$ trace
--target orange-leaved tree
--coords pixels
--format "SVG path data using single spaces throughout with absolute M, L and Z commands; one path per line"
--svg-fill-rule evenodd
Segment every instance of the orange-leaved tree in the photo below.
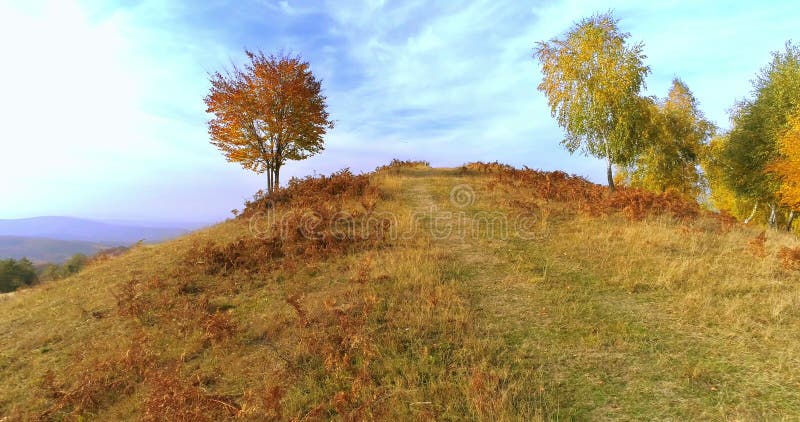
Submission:
M 211 89 L 205 100 L 207 112 L 214 115 L 208 124 L 211 141 L 226 157 L 228 161 L 240 163 L 244 168 L 260 173 L 267 172 L 267 190 L 270 194 L 279 187 L 281 167 L 289 160 L 303 160 L 323 150 L 323 135 L 334 126 L 327 111 L 326 98 L 322 93 L 321 83 L 310 70 L 310 64 L 298 56 L 282 55 L 265 55 L 262 51 L 254 52 L 244 50 L 250 61 L 242 68 L 234 66 L 232 70 L 210 75 Z
M 785 130 L 778 139 L 779 151 L 782 157 L 767 168 L 779 176 L 781 183 L 778 193 L 781 203 L 785 206 L 790 209 L 790 216 L 786 228 L 790 230 L 795 216 L 800 210 L 800 108 L 798 108 L 788 120 L 787 125 Z

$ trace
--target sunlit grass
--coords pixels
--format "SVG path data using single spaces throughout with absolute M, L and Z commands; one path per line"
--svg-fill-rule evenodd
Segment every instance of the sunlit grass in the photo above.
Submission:
M 759 232 L 743 226 L 724 231 L 702 219 L 681 223 L 667 216 L 652 216 L 636 222 L 617 214 L 593 218 L 576 212 L 571 204 L 540 201 L 532 236 L 525 239 L 488 230 L 431 234 L 439 212 L 470 221 L 494 211 L 510 217 L 526 211 L 513 204 L 535 197 L 524 185 L 507 188 L 490 174 L 460 169 L 432 169 L 417 165 L 378 172 L 372 179 L 381 189 L 377 211 L 394 213 L 397 233 L 413 233 L 377 247 L 297 262 L 266 272 L 233 271 L 225 274 L 202 274 L 186 268 L 186 255 L 210 240 L 223 245 L 249 233 L 247 219 L 233 220 L 165 244 L 138 247 L 125 255 L 93 266 L 77 276 L 19 292 L 0 301 L 0 413 L 16 418 L 38 418 L 55 400 L 42 385 L 48 371 L 61 383 L 100 371 L 97 362 L 130 354 L 140 337 L 147 356 L 144 374 L 126 391 L 111 391 L 83 409 L 69 408 L 46 416 L 57 420 L 70 411 L 99 420 L 146 418 L 147 406 L 192 399 L 221 401 L 203 404 L 217 413 L 247 420 L 336 418 L 525 420 L 548 419 L 790 419 L 800 414 L 800 339 L 800 289 L 797 272 L 783 267 L 775 255 L 782 246 L 797 247 L 795 237 L 768 232 L 765 257 L 754 256 L 749 245 Z M 154 307 L 137 319 L 120 315 L 119 294 L 132 279 L 139 279 Z M 451 202 L 451 189 L 466 184 L 475 192 L 468 206 Z M 232 331 L 211 323 L 206 311 L 230 320 Z

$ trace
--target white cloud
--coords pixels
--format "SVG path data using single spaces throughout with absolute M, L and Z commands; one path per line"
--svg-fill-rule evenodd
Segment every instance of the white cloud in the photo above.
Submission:
M 208 142 L 202 99 L 208 90 L 206 73 L 243 59 L 241 48 L 294 51 L 311 60 L 314 71 L 322 78 L 337 127 L 328 135 L 326 152 L 305 162 L 289 164 L 285 176 L 331 171 L 346 166 L 367 171 L 393 157 L 430 160 L 436 165 L 455 165 L 474 160 L 493 160 L 578 173 L 603 181 L 603 164 L 595 159 L 570 155 L 557 144 L 562 136 L 537 88 L 541 75 L 531 55 L 535 42 L 562 34 L 575 21 L 599 10 L 595 2 L 573 0 L 533 3 L 508 0 L 461 2 L 307 1 L 273 0 L 187 2 L 147 0 L 124 6 L 99 1 L 54 0 L 36 5 L 21 0 L 17 3 L 0 3 L 0 49 L 5 55 L 0 71 L 0 114 L 5 128 L 0 136 L 0 218 L 39 214 L 69 214 L 115 218 L 203 219 L 224 216 L 263 184 L 262 179 L 226 162 Z M 643 41 L 653 73 L 648 80 L 648 94 L 664 95 L 673 76 L 682 77 L 694 92 L 708 116 L 725 126 L 727 108 L 749 91 L 749 79 L 795 31 L 797 14 L 791 2 L 762 4 L 738 1 L 723 7 L 708 3 L 686 2 L 644 3 L 628 0 L 601 9 L 613 8 L 634 41 Z

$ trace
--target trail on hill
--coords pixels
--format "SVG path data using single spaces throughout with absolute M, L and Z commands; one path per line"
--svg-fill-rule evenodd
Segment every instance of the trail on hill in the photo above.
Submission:
M 422 163 L 395 163 L 369 175 L 340 174 L 297 181 L 281 195 L 275 218 L 293 228 L 309 228 L 314 236 L 273 223 L 267 237 L 254 222 L 270 209 L 250 202 L 247 215 L 162 245 L 138 247 L 121 256 L 94 265 L 73 278 L 51 283 L 0 299 L 0 413 L 15 419 L 163 420 L 180 412 L 188 420 L 283 420 L 609 420 L 772 420 L 800 414 L 800 341 L 800 290 L 796 270 L 783 266 L 776 251 L 797 245 L 796 239 L 768 235 L 753 253 L 754 230 L 727 226 L 699 212 L 681 220 L 681 204 L 653 208 L 652 193 L 632 192 L 583 209 L 603 188 L 565 174 L 513 169 L 499 165 L 470 165 L 457 169 L 433 169 Z M 308 209 L 328 223 L 347 213 L 346 227 L 367 227 L 370 238 L 333 236 L 326 225 L 299 226 Z M 392 216 L 400 237 L 391 236 Z
M 703 327 L 698 319 L 726 317 L 712 315 L 714 299 L 705 299 L 707 306 L 696 301 L 702 291 L 676 292 L 662 283 L 695 283 L 687 278 L 705 277 L 702 266 L 697 276 L 690 272 L 691 265 L 708 266 L 706 249 L 719 243 L 720 236 L 712 233 L 682 234 L 669 221 L 650 228 L 618 221 L 614 217 L 588 220 L 550 216 L 544 207 L 538 217 L 539 231 L 526 239 L 514 235 L 514 216 L 505 213 L 508 232 L 456 231 L 445 237 L 435 226 L 450 222 L 455 227 L 479 227 L 488 212 L 511 212 L 498 199 L 489 179 L 450 170 L 428 170 L 407 179 L 407 198 L 417 212 L 428 213 L 425 228 L 438 234 L 431 241 L 450 253 L 462 296 L 466 298 L 478 343 L 470 345 L 473 359 L 483 361 L 497 405 L 512 415 L 534 415 L 545 418 L 611 418 L 675 416 L 731 417 L 777 415 L 773 410 L 740 404 L 743 396 L 769 396 L 792 407 L 800 398 L 777 385 L 768 388 L 764 380 L 794 378 L 771 363 L 785 361 L 784 351 L 773 340 L 767 346 L 760 335 L 752 336 L 726 328 Z M 465 185 L 473 196 L 465 205 L 453 199 Z M 659 243 L 678 244 L 682 248 L 651 249 Z M 790 326 L 775 326 L 782 336 L 789 335 Z M 741 306 L 740 293 L 729 293 L 736 306 Z M 739 337 L 736 345 L 726 344 L 733 335 Z M 732 285 L 723 289 L 742 290 Z

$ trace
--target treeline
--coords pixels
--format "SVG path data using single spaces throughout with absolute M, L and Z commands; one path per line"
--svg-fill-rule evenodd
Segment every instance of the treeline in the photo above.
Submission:
M 76 254 L 62 264 L 46 264 L 40 267 L 38 273 L 41 281 L 50 281 L 65 278 L 78 273 L 86 266 L 90 258 L 83 254 Z
M 21 287 L 35 284 L 38 280 L 38 276 L 35 268 L 33 264 L 30 260 L 24 258 L 20 260 L 8 259 L 0 260 L 0 293 L 5 293 L 14 291 Z
M 64 278 L 78 273 L 86 266 L 90 258 L 82 254 L 75 254 L 63 264 L 54 264 L 50 263 L 37 265 L 25 257 L 19 260 L 11 259 L 0 260 L 0 293 L 5 293 L 14 291 L 22 287 L 31 286 L 40 282 L 56 280 Z
M 116 247 L 103 250 L 92 256 L 81 254 L 75 254 L 62 264 L 49 263 L 45 264 L 35 264 L 25 257 L 19 260 L 11 259 L 0 260 L 0 293 L 12 292 L 22 287 L 31 286 L 38 283 L 62 279 L 79 273 L 88 265 L 120 255 L 130 249 L 126 247 Z
M 758 221 L 776 228 L 781 226 L 789 230 L 800 209 L 800 48 L 788 41 L 783 51 L 774 52 L 772 60 L 756 75 L 751 96 L 736 103 L 731 112 L 731 129 L 723 133 L 702 114 L 698 102 L 685 82 L 676 77 L 666 97 L 660 98 L 642 95 L 650 69 L 646 64 L 643 43 L 629 44 L 630 34 L 619 31 L 618 22 L 610 13 L 592 16 L 577 23 L 563 36 L 537 44 L 534 57 L 540 62 L 544 77 L 538 88 L 547 96 L 551 112 L 567 135 L 561 143 L 571 152 L 578 151 L 607 160 L 609 190 L 620 184 L 661 192 L 672 191 L 705 203 L 709 208 L 728 212 L 746 222 Z

